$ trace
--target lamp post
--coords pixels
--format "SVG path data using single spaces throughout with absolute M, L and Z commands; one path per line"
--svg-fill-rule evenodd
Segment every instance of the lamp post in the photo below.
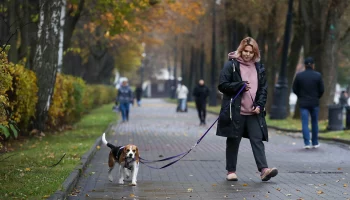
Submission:
M 143 53 L 141 55 L 142 57 L 140 71 L 140 76 L 141 76 L 140 80 L 141 78 L 140 83 L 141 87 L 143 86 L 144 78 L 144 66 L 145 68 L 144 64 L 146 56 L 145 49 L 146 44 L 143 42 L 142 41 Z
M 142 88 L 144 80 L 144 61 L 146 57 L 146 53 L 142 53 L 143 61 L 142 59 L 141 66 L 141 70 L 140 68 L 141 76 L 141 82 L 140 83 Z
M 173 74 L 174 78 L 172 88 L 172 97 L 173 99 L 176 98 L 176 94 L 177 82 L 177 36 L 175 36 L 174 54 L 174 65 Z
M 277 84 L 275 85 L 273 99 L 273 103 L 271 108 L 270 117 L 272 119 L 284 119 L 287 117 L 288 113 L 288 107 L 287 105 L 289 96 L 288 91 L 287 78 L 286 71 L 287 64 L 288 50 L 290 38 L 290 31 L 292 23 L 292 16 L 293 0 L 289 0 L 288 9 L 285 28 L 284 39 L 282 57 L 282 62 Z
M 211 91 L 209 105 L 211 106 L 215 106 L 217 105 L 216 94 L 217 89 L 216 88 L 216 6 L 217 0 L 213 0 L 212 15 L 212 46 L 211 57 L 212 55 L 211 62 L 212 67 L 211 74 Z

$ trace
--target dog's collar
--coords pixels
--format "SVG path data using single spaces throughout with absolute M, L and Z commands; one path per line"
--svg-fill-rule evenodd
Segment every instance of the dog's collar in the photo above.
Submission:
M 132 166 L 130 166 L 130 163 L 136 160 L 133 158 L 128 162 L 127 163 L 127 158 L 125 158 L 125 163 L 124 168 L 126 168 L 130 170 L 132 169 Z

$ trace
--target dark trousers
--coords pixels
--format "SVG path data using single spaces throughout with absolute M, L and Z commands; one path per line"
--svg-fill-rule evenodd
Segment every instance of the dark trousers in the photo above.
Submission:
M 200 121 L 201 123 L 205 123 L 206 113 L 206 102 L 196 101 L 195 104 L 196 102 L 196 107 Z
M 263 139 L 263 133 L 261 129 L 256 115 L 242 115 L 240 124 L 239 137 L 235 138 L 227 138 L 226 143 L 226 170 L 230 172 L 235 172 L 236 170 L 237 161 L 239 146 L 243 133 L 248 133 L 249 138 L 254 156 L 257 167 L 260 172 L 263 169 L 268 167 L 266 159 L 264 146 Z

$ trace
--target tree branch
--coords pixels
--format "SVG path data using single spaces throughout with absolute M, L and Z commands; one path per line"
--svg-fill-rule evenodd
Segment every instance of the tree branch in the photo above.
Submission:
M 12 33 L 6 42 L 1 49 L 0 54 L 4 51 L 9 42 L 13 36 L 17 34 L 17 31 L 27 25 L 34 23 L 35 22 L 29 22 L 25 24 L 21 27 L 16 28 L 14 33 Z
M 66 154 L 65 152 L 64 154 L 58 162 L 48 167 L 54 167 L 58 165 L 62 160 L 65 156 Z

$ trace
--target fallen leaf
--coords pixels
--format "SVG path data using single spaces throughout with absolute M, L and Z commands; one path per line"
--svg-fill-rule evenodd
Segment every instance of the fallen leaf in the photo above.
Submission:
M 296 191 L 300 192 L 299 188 L 298 190 L 297 188 Z
M 325 193 L 321 190 L 319 190 L 318 189 L 317 194 L 323 194 Z
M 187 191 L 188 192 L 193 192 L 193 189 L 192 188 L 188 188 Z
M 217 186 L 217 184 L 212 184 L 213 187 Z
M 305 200 L 303 198 L 299 198 L 296 200 Z
M 286 196 L 293 196 L 290 194 L 286 194 Z
M 243 184 L 244 188 L 245 187 L 249 185 L 246 183 Z
M 135 195 L 133 194 L 128 195 L 131 197 L 135 197 Z
M 343 187 L 347 187 L 349 185 L 345 184 L 344 183 Z
M 279 188 L 276 189 L 277 191 L 281 191 L 281 189 Z
M 269 198 L 269 196 L 267 195 L 265 195 L 265 198 Z
M 87 197 L 89 197 L 89 194 L 84 195 Z
M 25 168 L 25 171 L 31 171 L 31 169 L 29 168 Z
M 98 149 L 98 151 L 101 147 L 99 145 L 95 147 Z
M 338 168 L 338 170 L 342 170 L 342 168 Z

